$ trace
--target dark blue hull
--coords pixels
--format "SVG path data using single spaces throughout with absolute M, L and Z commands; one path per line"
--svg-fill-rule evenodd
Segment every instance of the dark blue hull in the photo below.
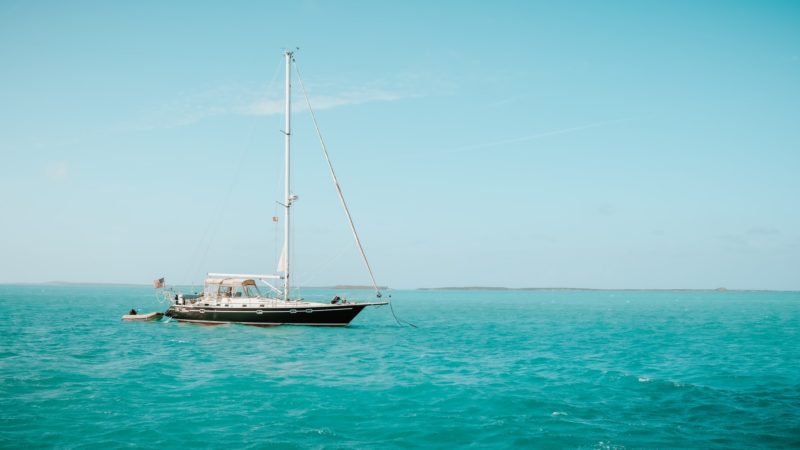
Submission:
M 166 311 L 165 315 L 179 321 L 212 324 L 234 323 L 259 326 L 290 325 L 335 326 L 347 326 L 368 304 L 345 304 L 341 305 L 303 307 L 299 305 L 295 308 L 242 308 L 211 306 L 183 305 L 173 305 Z

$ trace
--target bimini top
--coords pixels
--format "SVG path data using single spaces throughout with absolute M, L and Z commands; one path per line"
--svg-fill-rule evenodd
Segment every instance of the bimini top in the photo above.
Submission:
M 241 278 L 208 278 L 204 281 L 206 285 L 210 285 L 231 286 L 233 287 L 250 285 L 255 286 L 256 284 L 253 279 Z

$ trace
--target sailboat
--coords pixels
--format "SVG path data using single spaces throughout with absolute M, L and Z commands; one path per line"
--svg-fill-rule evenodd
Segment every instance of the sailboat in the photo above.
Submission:
M 284 136 L 285 158 L 284 174 L 285 178 L 284 201 L 278 203 L 283 207 L 284 221 L 284 242 L 277 269 L 278 274 L 248 274 L 208 273 L 204 283 L 203 292 L 194 294 L 183 293 L 165 288 L 164 293 L 170 304 L 164 315 L 178 321 L 211 324 L 233 323 L 262 326 L 283 325 L 347 326 L 365 307 L 387 305 L 387 301 L 380 301 L 382 295 L 376 282 L 329 158 L 327 149 L 319 131 L 315 116 L 296 66 L 293 52 L 285 50 L 285 125 Z M 291 265 L 290 229 L 291 209 L 298 197 L 292 193 L 290 181 L 291 143 L 291 94 L 293 65 L 297 74 L 335 186 L 356 243 L 375 290 L 378 301 L 370 302 L 352 302 L 337 296 L 327 303 L 307 301 L 301 298 L 290 298 L 290 292 L 292 276 Z M 158 279 L 155 286 L 158 290 L 164 288 L 163 279 Z

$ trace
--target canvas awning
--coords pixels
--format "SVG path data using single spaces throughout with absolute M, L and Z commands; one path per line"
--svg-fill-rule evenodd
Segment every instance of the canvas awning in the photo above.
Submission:
M 253 285 L 257 285 L 253 279 L 241 278 L 208 278 L 204 281 L 206 285 L 216 285 L 237 287 L 238 286 Z

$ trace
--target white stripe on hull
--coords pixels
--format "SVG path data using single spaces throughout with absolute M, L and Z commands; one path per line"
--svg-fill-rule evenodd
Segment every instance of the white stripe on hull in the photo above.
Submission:
M 179 322 L 185 322 L 205 324 L 237 324 L 261 326 L 276 326 L 287 325 L 310 326 L 335 326 L 340 327 L 347 326 L 347 323 L 284 323 L 278 322 L 274 323 L 266 322 L 245 322 L 223 321 L 200 320 L 186 319 L 173 319 Z

